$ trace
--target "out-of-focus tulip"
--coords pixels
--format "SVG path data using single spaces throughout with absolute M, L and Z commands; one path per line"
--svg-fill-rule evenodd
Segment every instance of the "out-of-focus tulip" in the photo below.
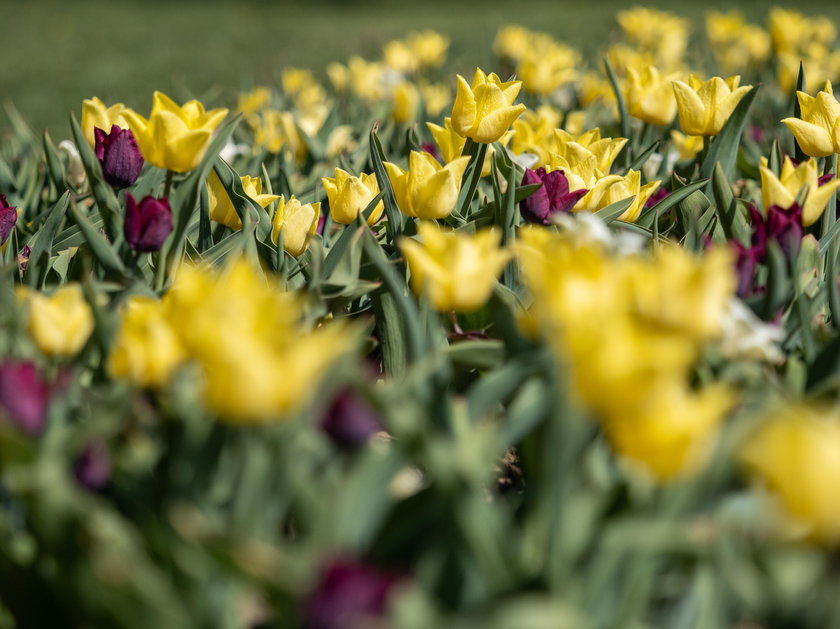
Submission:
M 140 252 L 151 252 L 159 250 L 172 230 L 172 213 L 167 198 L 158 199 L 149 195 L 145 197 L 138 203 L 131 194 L 126 194 L 126 207 L 124 223 L 124 233 L 126 241 L 133 250 Z
M 393 97 L 393 108 L 392 117 L 397 124 L 409 124 L 416 120 L 420 99 L 420 94 L 416 86 L 409 82 L 402 82 L 395 87 Z
M 805 194 L 805 201 L 802 206 L 802 222 L 805 227 L 816 222 L 822 214 L 829 200 L 840 186 L 840 181 L 836 178 L 821 184 L 816 158 L 811 158 L 795 166 L 789 157 L 785 157 L 779 177 L 767 166 L 766 159 L 762 159 L 760 170 L 763 203 L 765 208 L 776 206 L 787 208 L 794 206 L 801 195 Z
M 32 362 L 8 361 L 0 365 L 0 418 L 4 415 L 26 432 L 33 435 L 41 432 L 45 423 L 51 395 L 51 388 L 48 382 L 41 377 L 36 366 Z
M 311 236 L 315 234 L 318 225 L 320 214 L 320 202 L 303 204 L 292 195 L 287 202 L 281 194 L 272 223 L 272 241 L 276 244 L 279 240 L 279 234 L 283 233 L 283 247 L 286 252 L 295 257 L 302 255 L 308 247 Z
M 741 76 L 733 76 L 726 79 L 714 77 L 704 82 L 692 73 L 688 82 L 674 81 L 673 86 L 682 131 L 688 135 L 711 136 L 718 134 L 743 96 L 750 90 L 752 86 L 739 86 Z
M 327 193 L 330 211 L 333 221 L 340 224 L 351 224 L 356 218 L 380 192 L 375 174 L 363 174 L 359 177 L 351 175 L 342 169 L 335 168 L 335 177 L 320 179 Z M 381 216 L 384 209 L 384 204 L 380 199 L 367 221 L 368 225 L 373 225 Z
M 800 106 L 801 118 L 790 117 L 781 120 L 794 134 L 797 143 L 804 153 L 812 157 L 824 157 L 840 152 L 840 104 L 833 94 L 831 82 L 826 82 L 824 89 L 813 97 L 806 93 L 797 91 L 797 98 Z
M 9 204 L 5 194 L 0 194 L 0 244 L 4 244 L 9 237 L 16 224 L 18 215 L 17 208 Z
M 378 415 L 370 405 L 357 394 L 350 390 L 345 390 L 337 395 L 321 420 L 320 427 L 338 447 L 350 450 L 358 448 L 368 442 L 373 435 L 382 430 Z
M 75 478 L 82 486 L 94 491 L 102 489 L 106 486 L 111 476 L 112 467 L 110 454 L 106 444 L 100 441 L 94 441 L 86 446 L 74 463 L 73 470 Z
M 185 351 L 174 329 L 167 321 L 168 314 L 162 302 L 151 298 L 134 296 L 127 301 L 122 311 L 119 326 L 108 361 L 108 370 L 112 378 L 126 380 L 141 387 L 162 387 L 168 382 L 176 368 L 183 364 L 186 358 Z
M 672 82 L 677 75 L 662 76 L 654 66 L 647 66 L 640 72 L 632 66 L 627 66 L 628 74 L 625 93 L 629 115 L 653 125 L 666 126 L 672 122 L 677 110 L 677 105 Z
M 94 147 L 96 143 L 95 128 L 107 131 L 116 125 L 126 130 L 129 126 L 124 113 L 131 110 L 125 107 L 123 103 L 116 103 L 108 108 L 97 96 L 83 101 L 80 126 L 90 146 Z
M 679 159 L 684 160 L 690 160 L 695 158 L 698 153 L 703 149 L 703 140 L 702 136 L 685 135 L 675 130 L 671 130 L 670 135 L 675 148 L 676 148 Z
M 418 230 L 422 243 L 408 238 L 401 238 L 399 245 L 411 270 L 411 284 L 415 294 L 425 296 L 436 310 L 443 311 L 471 312 L 479 308 L 489 299 L 497 278 L 510 257 L 510 252 L 499 247 L 501 233 L 488 228 L 471 234 L 440 230 L 434 223 L 420 223 Z
M 180 173 L 187 172 L 195 168 L 204 156 L 212 138 L 213 133 L 228 113 L 228 109 L 216 109 L 205 112 L 203 105 L 195 99 L 179 106 L 162 92 L 154 92 L 152 109 L 148 120 L 134 111 L 126 110 L 123 115 L 134 135 L 145 160 L 158 167 Z
M 68 357 L 77 354 L 87 341 L 94 327 L 93 313 L 83 294 L 81 287 L 78 283 L 68 283 L 57 289 L 50 297 L 36 291 L 27 291 L 25 295 L 27 306 L 27 320 L 29 332 L 41 351 L 49 356 Z
M 470 157 L 460 157 L 442 166 L 427 152 L 412 151 L 409 160 L 409 170 L 405 171 L 391 162 L 386 162 L 385 166 L 392 184 L 397 202 L 403 212 L 409 216 L 429 220 L 446 218 L 453 211 L 460 192 L 463 175 L 470 161 Z
M 487 76 L 481 69 L 476 69 L 472 84 L 468 84 L 462 76 L 458 75 L 458 89 L 451 117 L 453 129 L 460 135 L 481 143 L 491 143 L 499 140 L 510 127 L 514 120 L 526 109 L 525 104 L 513 105 L 522 85 L 521 81 L 502 82 L 494 72 Z
M 95 127 L 95 154 L 100 163 L 105 180 L 112 186 L 119 189 L 126 188 L 134 184 L 139 176 L 144 162 L 143 158 L 133 134 L 129 129 L 113 125 L 109 132 Z

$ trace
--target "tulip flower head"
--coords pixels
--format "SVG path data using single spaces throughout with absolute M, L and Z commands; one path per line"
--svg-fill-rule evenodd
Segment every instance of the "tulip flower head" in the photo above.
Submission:
M 157 199 L 149 194 L 138 203 L 131 194 L 126 194 L 126 207 L 124 223 L 124 234 L 127 242 L 131 248 L 138 252 L 151 252 L 159 250 L 172 230 L 172 214 L 167 198 Z
M 382 430 L 379 417 L 372 407 L 358 394 L 349 389 L 341 392 L 337 395 L 321 420 L 320 427 L 340 449 L 353 450 L 367 443 L 373 435 Z
M 0 244 L 5 243 L 14 228 L 17 221 L 18 213 L 17 208 L 9 204 L 5 194 L 0 194 Z
M 840 180 L 835 178 L 824 183 L 820 183 L 820 176 L 816 159 L 811 158 L 795 166 L 789 157 L 785 157 L 779 177 L 768 167 L 766 159 L 762 158 L 760 170 L 762 194 L 762 201 L 766 209 L 774 205 L 783 208 L 791 208 L 804 197 L 804 203 L 800 203 L 802 211 L 802 223 L 806 227 L 816 222 L 822 214 L 828 202 L 840 186 Z
M 46 420 L 52 389 L 48 382 L 41 377 L 36 366 L 30 362 L 8 361 L 0 364 L 0 418 L 7 417 L 26 432 L 33 435 L 40 433 L 44 426 Z
M 327 193 L 330 211 L 333 221 L 340 224 L 351 224 L 356 218 L 380 192 L 375 174 L 363 174 L 357 177 L 339 168 L 335 168 L 335 177 L 320 179 Z M 384 203 L 380 200 L 375 207 L 367 221 L 369 225 L 375 224 L 381 216 L 384 210 Z
M 526 109 L 525 104 L 513 105 L 522 85 L 521 81 L 502 82 L 495 72 L 487 75 L 480 69 L 476 69 L 472 84 L 468 84 L 462 76 L 458 75 L 458 83 L 457 92 L 451 115 L 453 129 L 461 136 L 472 139 L 476 142 L 488 144 L 499 140 L 510 127 L 514 120 Z
M 800 106 L 801 118 L 790 117 L 781 120 L 794 134 L 797 143 L 803 152 L 812 157 L 824 157 L 840 152 L 840 104 L 833 94 L 831 82 L 826 82 L 824 89 L 814 97 L 804 92 L 797 91 L 797 98 Z
M 437 311 L 469 312 L 480 308 L 490 297 L 498 276 L 510 257 L 509 251 L 498 247 L 502 234 L 491 229 L 480 230 L 474 234 L 461 233 L 441 230 L 433 223 L 420 223 L 418 230 L 422 243 L 409 238 L 401 238 L 399 245 L 411 271 L 411 285 L 416 295 L 424 295 Z
M 85 345 L 94 327 L 93 313 L 83 294 L 81 287 L 78 283 L 69 283 L 59 287 L 50 297 L 36 291 L 25 291 L 28 330 L 39 349 L 46 355 L 60 357 L 74 356 Z
M 276 245 L 279 241 L 279 234 L 283 233 L 283 247 L 286 252 L 295 257 L 302 255 L 308 247 L 310 239 L 316 232 L 321 214 L 320 210 L 321 202 L 303 204 L 292 195 L 287 202 L 281 194 L 272 222 L 272 240 Z
M 535 170 L 526 169 L 522 182 L 522 186 L 537 184 L 541 184 L 541 187 L 520 202 L 520 211 L 525 222 L 546 225 L 551 224 L 551 216 L 558 213 L 570 212 L 579 199 L 590 191 L 584 188 L 573 191 L 569 190 L 569 182 L 565 175 L 563 170 L 555 170 L 547 173 L 543 167 Z
M 678 80 L 673 82 L 673 87 L 676 98 L 681 130 L 688 135 L 707 136 L 718 135 L 742 97 L 750 90 L 752 86 L 739 86 L 741 76 L 733 76 L 726 79 L 714 77 L 704 82 L 692 73 L 687 83 Z
M 95 153 L 102 169 L 103 175 L 106 181 L 115 188 L 120 189 L 129 187 L 135 183 L 141 171 L 144 161 L 132 132 L 117 125 L 113 125 L 108 133 L 98 128 L 94 129 L 95 137 Z
M 162 92 L 154 92 L 151 114 L 147 119 L 131 110 L 126 110 L 123 115 L 134 135 L 145 160 L 157 167 L 180 173 L 185 173 L 195 168 L 204 156 L 212 138 L 213 133 L 228 113 L 228 109 L 216 109 L 205 112 L 203 105 L 195 99 L 179 106 Z
M 454 209 L 461 189 L 462 178 L 470 160 L 467 156 L 457 158 L 442 167 L 429 152 L 412 151 L 409 160 L 409 170 L 405 171 L 391 162 L 386 162 L 385 166 L 393 187 L 395 196 L 400 209 L 408 216 L 429 220 L 446 218 Z
M 108 133 L 115 124 L 122 129 L 128 129 L 129 125 L 125 113 L 131 110 L 122 103 L 117 103 L 108 107 L 97 97 L 84 100 L 82 106 L 81 128 L 90 146 L 95 148 L 96 142 L 95 128 Z
M 628 74 L 625 95 L 629 114 L 634 117 L 652 125 L 666 126 L 670 125 L 677 111 L 677 105 L 672 84 L 677 74 L 662 76 L 654 66 L 647 66 L 640 72 L 632 66 L 627 66 Z
M 214 169 L 208 177 L 207 186 L 210 219 L 235 230 L 242 229 L 242 221 L 217 173 Z M 247 196 L 257 203 L 260 207 L 265 208 L 281 197 L 277 195 L 262 193 L 262 181 L 260 177 L 244 176 L 239 179 L 243 189 Z

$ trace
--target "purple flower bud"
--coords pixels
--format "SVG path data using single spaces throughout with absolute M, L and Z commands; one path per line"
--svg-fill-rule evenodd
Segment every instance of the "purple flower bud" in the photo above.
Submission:
M 525 222 L 547 225 L 551 223 L 550 218 L 552 214 L 563 212 L 570 212 L 579 199 L 587 193 L 587 188 L 570 192 L 568 180 L 565 175 L 563 170 L 558 170 L 547 173 L 543 167 L 536 170 L 526 169 L 521 185 L 542 184 L 541 187 L 520 202 L 520 211 Z
M 326 217 L 324 213 L 319 214 L 318 222 L 316 228 L 316 233 L 323 236 L 326 221 Z
M 48 383 L 41 378 L 35 365 L 29 362 L 8 361 L 0 365 L 0 416 L 5 415 L 14 423 L 26 432 L 32 435 L 40 433 L 44 426 L 49 405 L 52 389 Z
M 111 458 L 107 447 L 102 441 L 96 441 L 87 445 L 74 464 L 74 474 L 78 482 L 83 486 L 94 491 L 104 488 L 111 476 Z
M 425 143 L 421 145 L 421 149 L 425 152 L 433 156 L 436 160 L 440 161 L 441 157 L 437 149 L 437 146 L 433 143 Z
M 339 448 L 350 450 L 357 448 L 368 442 L 372 435 L 382 430 L 378 416 L 368 403 L 351 390 L 345 390 L 337 395 L 322 419 L 320 425 L 322 429 Z
M 670 195 L 671 191 L 663 187 L 658 187 L 654 192 L 648 199 L 644 205 L 644 209 L 649 209 L 653 207 L 668 196 Z
M 382 617 L 386 610 L 389 597 L 394 587 L 401 580 L 402 575 L 383 571 L 356 560 L 341 559 L 331 562 L 322 573 L 320 581 L 309 599 L 305 612 L 304 627 L 308 629 L 351 629 L 370 625 L 370 620 Z
M 28 262 L 31 254 L 31 247 L 25 244 L 18 254 L 18 263 L 21 274 L 26 270 L 28 266 Z
M 0 194 L 0 244 L 4 243 L 9 237 L 17 221 L 17 208 L 9 205 L 4 194 Z
M 105 180 L 112 186 L 118 189 L 127 188 L 135 183 L 141 171 L 144 161 L 132 131 L 128 129 L 122 129 L 117 125 L 113 125 L 109 134 L 99 128 L 94 128 L 95 142 L 95 153 L 100 163 Z
M 804 233 L 802 222 L 802 208 L 795 202 L 791 207 L 784 209 L 775 205 L 771 206 L 768 210 L 766 219 L 764 223 L 765 239 L 774 239 L 778 242 L 788 259 L 794 259 L 798 253 Z
M 159 250 L 172 230 L 172 214 L 167 198 L 156 199 L 152 196 L 146 196 L 138 204 L 131 194 L 126 194 L 126 209 L 124 225 L 124 234 L 127 242 L 135 250 L 139 252 L 150 252 Z

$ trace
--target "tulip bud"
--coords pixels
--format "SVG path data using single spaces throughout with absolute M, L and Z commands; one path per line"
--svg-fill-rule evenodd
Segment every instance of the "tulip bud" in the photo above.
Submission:
M 138 178 L 144 162 L 133 133 L 128 129 L 123 129 L 117 125 L 113 125 L 109 134 L 99 128 L 94 128 L 95 140 L 95 153 L 100 163 L 105 180 L 113 187 L 119 189 L 126 188 L 134 184 Z
M 96 441 L 87 445 L 81 454 L 75 459 L 73 471 L 77 481 L 83 486 L 92 490 L 102 489 L 107 483 L 111 475 L 111 460 L 107 446 L 102 441 Z
M 151 196 L 146 196 L 140 201 L 139 205 L 131 194 L 126 194 L 126 210 L 124 224 L 124 233 L 126 240 L 131 248 L 139 252 L 150 252 L 159 250 L 172 230 L 172 214 L 167 198 L 157 199 Z
M 34 364 L 26 362 L 14 362 L 10 361 L 0 365 L 0 416 L 5 415 L 28 434 L 38 434 L 43 428 L 46 418 L 50 394 L 50 387 L 39 375 Z
M 382 430 L 377 414 L 362 398 L 351 391 L 347 390 L 340 393 L 334 400 L 321 421 L 320 425 L 322 429 L 332 440 L 339 447 L 343 449 L 354 449 L 363 445 L 376 433 Z
M 542 184 L 541 187 L 520 202 L 520 211 L 524 220 L 530 223 L 549 225 L 553 214 L 570 212 L 579 199 L 588 193 L 587 189 L 569 191 L 569 182 L 565 175 L 563 170 L 557 170 L 547 173 L 543 167 L 535 171 L 526 169 L 521 185 Z
M 17 208 L 9 205 L 4 194 L 0 194 L 0 244 L 4 243 L 8 238 L 17 220 Z
M 764 227 L 766 234 L 766 239 L 776 239 L 789 260 L 794 260 L 798 254 L 804 233 L 802 222 L 802 209 L 797 203 L 786 209 L 774 205 L 768 209 Z
M 308 629 L 346 629 L 350 627 L 370 626 L 369 621 L 384 615 L 390 595 L 394 587 L 400 580 L 400 575 L 383 571 L 357 560 L 335 560 L 324 569 L 320 581 L 312 594 L 306 607 L 304 626 Z

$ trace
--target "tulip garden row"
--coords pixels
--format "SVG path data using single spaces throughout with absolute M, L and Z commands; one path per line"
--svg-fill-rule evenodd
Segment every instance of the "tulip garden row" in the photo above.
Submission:
M 764 29 L 735 14 L 710 13 L 702 34 L 677 15 L 639 8 L 619 13 L 615 42 L 592 64 L 550 35 L 510 25 L 497 34 L 495 71 L 458 75 L 444 68 L 448 41 L 436 32 L 413 33 L 384 47 L 382 59 L 330 64 L 325 85 L 310 70 L 285 69 L 279 86 L 254 88 L 227 110 L 154 93 L 150 114 L 92 97 L 71 115 L 66 138 L 35 134 L 12 108 L 0 152 L 0 627 L 426 628 L 839 627 L 840 544 L 840 287 L 838 275 L 840 106 L 828 81 L 840 75 L 833 23 L 775 8 Z

